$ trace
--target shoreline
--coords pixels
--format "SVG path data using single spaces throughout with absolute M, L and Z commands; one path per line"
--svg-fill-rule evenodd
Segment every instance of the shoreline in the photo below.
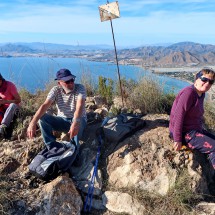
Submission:
M 156 67 L 151 67 L 146 69 L 149 71 L 150 71 L 155 74 L 159 75 L 163 75 L 168 77 L 172 77 L 172 78 L 180 80 L 185 81 L 190 84 L 193 84 L 194 82 L 190 80 L 187 79 L 185 75 L 184 77 L 183 74 L 188 73 L 186 74 L 191 75 L 192 72 L 193 76 L 199 71 L 203 68 L 206 68 L 204 67 L 178 67 L 174 68 L 174 67 L 169 68 L 165 68 L 161 67 L 162 68 Z M 215 105 L 215 83 L 208 92 L 206 92 L 208 98 L 207 100 L 210 104 Z M 181 75 L 183 77 L 173 76 L 172 73 L 181 73 Z M 215 70 L 215 66 L 212 66 L 208 68 L 213 68 L 211 69 Z
M 206 67 L 207 66 L 204 66 L 200 67 L 153 67 L 143 68 L 153 72 L 158 74 L 161 73 L 176 72 L 178 73 L 179 72 L 197 73 L 198 72 L 202 69 Z M 207 68 L 213 68 L 211 69 L 215 70 L 215 66 L 211 66 Z

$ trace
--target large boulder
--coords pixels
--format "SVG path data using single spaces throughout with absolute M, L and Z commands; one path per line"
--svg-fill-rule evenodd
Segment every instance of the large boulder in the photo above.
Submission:
M 145 207 L 138 202 L 135 198 L 130 195 L 126 193 L 125 193 L 107 191 L 103 194 L 102 198 L 103 200 L 103 205 L 111 211 L 113 212 L 130 214 L 131 215 L 143 215 L 144 213 Z
M 133 137 L 126 140 L 130 142 L 118 150 L 112 155 L 110 155 L 108 166 L 109 182 L 118 188 L 122 188 L 133 187 L 151 192 L 155 192 L 164 196 L 175 183 L 177 175 L 176 169 L 173 169 L 169 163 L 168 159 L 165 159 L 165 154 L 164 143 L 167 144 L 167 141 L 164 142 L 165 136 L 161 136 L 159 132 L 163 134 L 167 134 L 166 128 L 156 128 L 152 130 L 142 132 L 142 134 L 138 133 L 136 137 L 140 140 L 135 143 L 135 138 Z M 129 145 L 133 147 L 133 150 L 129 149 Z M 152 138 L 157 139 L 156 141 L 152 141 Z M 141 142 L 141 146 L 137 144 Z
M 68 215 L 66 214 L 76 215 L 81 214 L 82 206 L 83 208 L 83 203 L 81 197 L 77 191 L 73 182 L 71 179 L 65 176 L 59 176 L 59 177 L 44 186 L 41 191 L 40 195 L 38 199 L 40 203 L 40 211 L 36 214 L 41 215 L 51 215 L 49 214 L 56 215 L 60 214 L 63 215 Z
M 209 194 L 206 178 L 202 173 L 202 169 L 198 160 L 194 160 L 193 152 L 188 151 L 174 152 L 172 148 L 172 142 L 169 137 L 168 122 L 168 115 L 148 115 L 144 118 L 146 121 L 146 127 L 131 137 L 126 139 L 115 147 L 112 154 L 108 158 L 108 163 L 107 170 L 109 183 L 118 189 L 131 187 L 162 195 L 166 195 L 173 186 L 175 185 L 180 169 L 187 169 L 190 179 L 190 185 L 194 192 Z M 206 160 L 204 165 L 208 165 Z

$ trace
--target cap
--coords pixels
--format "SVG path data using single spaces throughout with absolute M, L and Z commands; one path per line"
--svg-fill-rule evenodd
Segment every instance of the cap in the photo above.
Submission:
M 56 77 L 55 80 L 60 80 L 67 81 L 71 79 L 75 79 L 77 77 L 75 75 L 71 74 L 70 70 L 66 69 L 61 69 L 56 73 Z

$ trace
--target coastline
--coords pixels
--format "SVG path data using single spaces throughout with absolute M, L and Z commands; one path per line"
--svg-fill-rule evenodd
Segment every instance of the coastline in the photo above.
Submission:
M 139 65 L 139 67 L 143 68 L 143 69 L 148 71 L 157 75 L 165 75 L 163 76 L 171 77 L 175 79 L 184 81 L 190 84 L 193 84 L 194 82 L 194 75 L 202 69 L 207 67 L 208 66 L 196 67 L 156 67 L 144 67 Z M 215 106 L 215 83 L 207 93 L 206 91 L 207 97 L 207 102 L 211 105 Z M 211 66 L 207 68 L 210 68 L 214 70 L 215 70 L 215 66 Z M 192 76 L 193 80 L 190 80 Z M 137 64 L 136 66 L 138 66 Z
M 207 66 L 203 66 L 201 67 L 148 67 L 147 70 L 151 71 L 158 74 L 159 73 L 177 72 L 183 72 L 196 73 L 201 70 L 201 69 L 206 67 Z M 211 66 L 208 68 L 213 68 L 211 69 L 215 70 L 215 66 Z
M 193 84 L 193 80 L 192 82 L 189 77 L 193 76 L 204 67 L 173 67 L 169 68 L 157 67 L 149 67 L 151 68 L 147 68 L 147 70 L 158 75 L 163 75 L 174 78 L 175 79 L 182 80 L 188 82 L 189 84 Z M 208 97 L 208 102 L 213 105 L 215 105 L 215 83 L 207 93 Z M 215 66 L 212 66 L 208 68 L 213 68 L 211 69 L 215 70 Z M 183 74 L 187 74 L 187 76 L 185 75 Z
M 193 82 L 185 78 L 181 77 L 177 77 L 171 76 L 167 74 L 163 74 L 163 75 L 174 78 L 175 79 L 179 80 L 184 81 L 190 84 L 193 84 Z M 160 73 L 157 73 L 155 74 L 162 75 L 162 73 L 158 74 Z
M 215 70 L 215 66 L 210 66 L 188 67 L 184 66 L 186 67 L 152 67 L 144 68 L 155 73 L 161 73 L 176 72 L 187 72 L 191 73 L 189 72 L 195 73 L 199 72 L 201 69 L 205 68 L 209 68 Z

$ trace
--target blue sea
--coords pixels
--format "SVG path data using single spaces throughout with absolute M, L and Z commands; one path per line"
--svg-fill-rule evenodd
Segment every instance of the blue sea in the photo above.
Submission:
M 0 72 L 4 78 L 11 81 L 15 83 L 19 89 L 24 88 L 33 93 L 40 89 L 44 89 L 47 83 L 53 80 L 57 71 L 62 68 L 66 68 L 70 70 L 73 74 L 77 76 L 77 82 L 81 81 L 80 80 L 81 76 L 90 77 L 97 82 L 98 77 L 101 76 L 118 80 L 117 66 L 113 63 L 103 62 L 96 62 L 78 58 L 59 58 L 37 57 L 10 57 L 8 58 L 0 57 Z M 190 85 L 187 82 L 180 80 L 164 76 L 159 76 L 152 73 L 136 66 L 126 65 L 120 65 L 119 70 L 121 78 L 131 79 L 138 80 L 145 77 L 149 77 L 154 80 L 157 80 L 164 88 L 165 92 L 169 92 L 172 91 L 176 93 L 184 87 Z

